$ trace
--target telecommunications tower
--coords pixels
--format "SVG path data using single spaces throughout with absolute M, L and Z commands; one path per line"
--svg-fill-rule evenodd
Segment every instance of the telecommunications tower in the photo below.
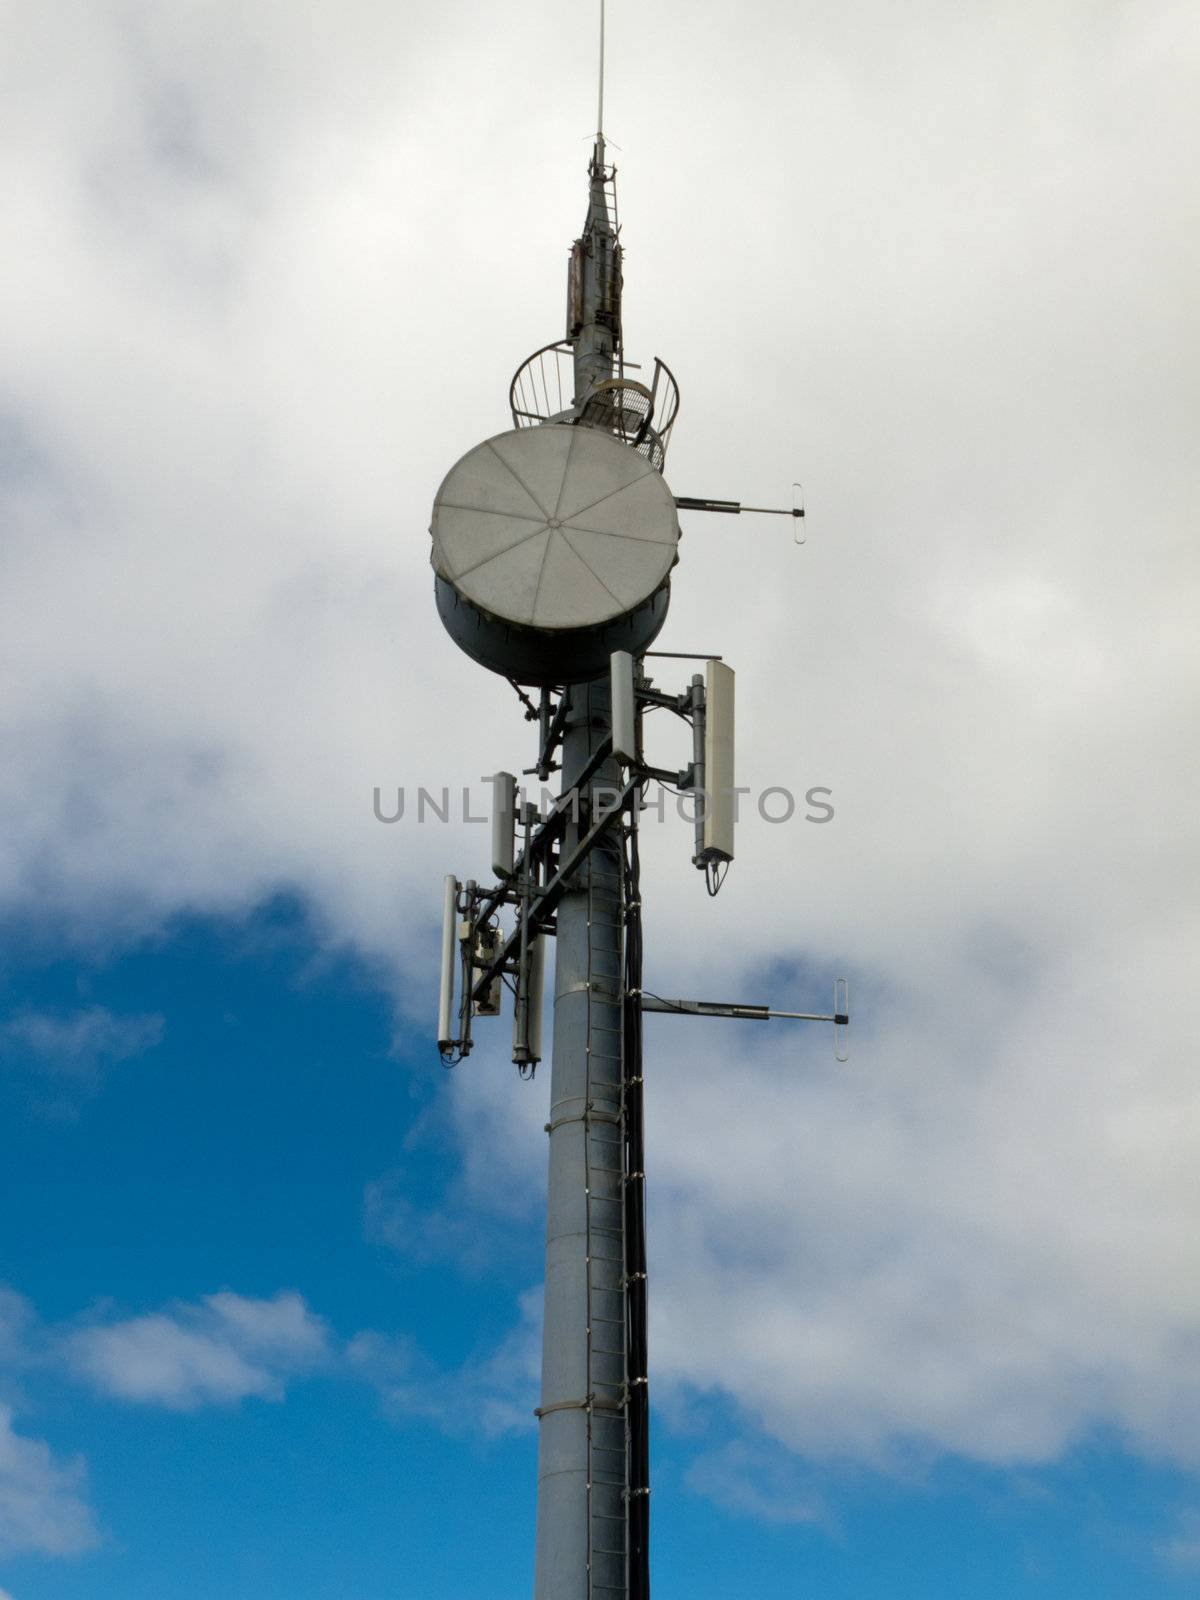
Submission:
M 603 135 L 603 2 L 600 99 L 583 232 L 569 252 L 565 337 L 538 350 L 516 372 L 508 392 L 513 427 L 469 450 L 448 473 L 435 498 L 431 528 L 436 607 L 451 638 L 476 662 L 510 681 L 537 733 L 536 763 L 525 771 L 543 785 L 560 772 L 559 796 L 540 810 L 507 771 L 493 778 L 492 883 L 445 879 L 438 1045 L 447 1065 L 470 1054 L 474 1018 L 498 1015 L 505 986 L 513 993 L 512 1058 L 527 1078 L 542 1057 L 542 990 L 547 942 L 555 941 L 547 1231 L 534 1600 L 647 1600 L 649 1593 L 649 1430 L 642 1043 L 642 1013 L 833 1022 L 839 1055 L 849 1019 L 844 979 L 838 981 L 831 1013 L 780 1012 L 758 1005 L 662 999 L 643 990 L 638 820 L 647 785 L 661 781 L 693 794 L 696 810 L 693 860 L 714 895 L 734 855 L 733 672 L 719 657 L 688 656 L 704 667 L 678 692 L 656 687 L 645 664 L 666 617 L 683 509 L 736 513 L 767 508 L 674 495 L 662 474 L 680 395 L 671 370 L 657 357 L 645 382 L 625 356 L 622 335 L 622 262 L 615 179 Z M 643 714 L 662 707 L 691 723 L 693 759 L 684 772 L 652 766 L 644 753 Z M 804 517 L 799 497 L 783 515 Z

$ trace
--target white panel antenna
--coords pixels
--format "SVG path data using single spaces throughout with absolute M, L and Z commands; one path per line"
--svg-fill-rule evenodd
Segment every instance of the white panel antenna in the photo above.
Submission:
M 517 779 L 513 774 L 502 771 L 495 774 L 491 780 L 493 789 L 492 832 L 492 870 L 502 879 L 513 877 L 517 796 Z
M 537 936 L 529 941 L 529 957 L 528 998 L 522 995 L 521 1004 L 528 1007 L 525 1015 L 526 1037 L 522 1039 L 522 1020 L 521 1005 L 514 1007 L 514 1022 L 513 1039 L 514 1059 L 521 1052 L 521 1064 L 529 1068 L 542 1060 L 542 1018 L 546 948 L 547 939 L 543 936 Z
M 630 763 L 637 761 L 637 748 L 634 682 L 634 659 L 629 651 L 616 651 L 610 658 L 611 709 L 613 753 L 620 760 Z
M 547 944 L 545 937 L 539 937 L 534 945 L 531 984 L 530 1038 L 532 1055 L 535 1062 L 542 1057 L 543 1022 L 543 1003 L 545 983 L 545 971 Z
M 451 1048 L 455 1037 L 453 1015 L 455 950 L 457 926 L 457 898 L 459 885 L 453 874 L 444 877 L 444 896 L 438 1024 L 438 1049 L 444 1053 Z
M 706 664 L 705 679 L 704 770 L 704 814 L 701 859 L 702 863 L 729 862 L 734 858 L 735 784 L 734 740 L 734 671 L 722 662 L 710 659 Z

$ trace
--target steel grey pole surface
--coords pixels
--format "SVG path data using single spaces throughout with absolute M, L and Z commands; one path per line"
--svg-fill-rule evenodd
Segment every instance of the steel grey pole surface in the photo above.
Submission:
M 598 840 L 558 908 L 549 1146 L 549 1174 L 534 1600 L 624 1600 L 628 1593 L 626 1539 L 626 1477 L 623 1111 L 622 1096 L 623 860 L 620 818 L 614 815 L 611 829 Z M 564 794 L 610 729 L 609 684 L 603 679 L 570 687 L 570 711 L 563 747 Z M 612 801 L 619 777 L 615 762 L 603 762 L 582 798 L 579 821 L 568 823 L 566 850 L 586 831 L 590 807 Z

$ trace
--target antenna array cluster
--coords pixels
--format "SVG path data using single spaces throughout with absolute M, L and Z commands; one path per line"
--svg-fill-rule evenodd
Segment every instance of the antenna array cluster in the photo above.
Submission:
M 641 809 L 647 784 L 656 780 L 692 797 L 695 820 L 694 864 L 704 872 L 710 893 L 716 894 L 734 856 L 734 670 L 710 657 L 685 691 L 674 695 L 656 688 L 641 659 L 621 650 L 609 657 L 609 727 L 575 781 L 543 811 L 524 798 L 515 775 L 503 770 L 492 777 L 492 885 L 445 878 L 438 1041 L 444 1062 L 454 1065 L 471 1052 L 474 1017 L 498 1015 L 501 983 L 509 985 L 514 995 L 513 1062 L 529 1070 L 541 1059 L 541 1015 L 546 939 L 556 932 L 556 910 L 574 874 L 605 830 L 628 811 Z M 643 712 L 650 707 L 666 708 L 691 725 L 694 759 L 685 770 L 668 770 L 649 764 L 643 751 Z M 540 725 L 538 762 L 526 773 L 544 782 L 557 770 L 569 709 L 568 693 L 543 689 L 538 706 L 525 695 L 527 717 Z M 616 781 L 606 787 L 593 782 L 601 768 L 615 766 Z M 499 918 L 506 907 L 514 909 L 513 928 L 503 935 Z
M 509 680 L 538 732 L 537 762 L 521 776 L 561 777 L 558 797 L 531 802 L 512 771 L 494 775 L 490 882 L 445 877 L 437 1041 L 444 1063 L 455 1064 L 471 1053 L 475 1019 L 498 1016 L 506 988 L 513 997 L 512 1059 L 528 1078 L 543 1057 L 543 996 L 549 940 L 556 948 L 541 1404 L 535 1600 L 649 1600 L 649 1488 L 642 1020 L 644 1013 L 763 1021 L 778 1018 L 832 1023 L 838 1059 L 844 1059 L 849 993 L 839 978 L 832 1013 L 777 1011 L 763 1005 L 663 998 L 644 988 L 639 817 L 652 781 L 691 796 L 696 811 L 692 860 L 715 895 L 735 855 L 734 672 L 717 656 L 688 657 L 703 665 L 679 691 L 657 686 L 645 666 L 653 644 L 666 619 L 680 536 L 679 510 L 740 514 L 768 510 L 734 501 L 675 496 L 662 477 L 680 395 L 671 371 L 657 357 L 649 384 L 624 357 L 621 314 L 623 279 L 614 168 L 607 163 L 603 130 L 603 6 L 601 87 L 584 228 L 569 255 L 566 338 L 541 348 L 519 368 L 508 390 L 513 427 L 468 451 L 446 475 L 435 499 L 431 528 L 436 607 L 451 638 L 475 661 Z M 644 747 L 644 715 L 657 707 L 690 725 L 693 758 L 683 771 L 654 766 Z M 799 542 L 804 496 L 796 484 L 790 515 Z

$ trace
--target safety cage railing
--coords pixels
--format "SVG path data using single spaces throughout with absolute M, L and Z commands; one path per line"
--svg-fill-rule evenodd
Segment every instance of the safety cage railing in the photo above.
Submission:
M 579 423 L 603 429 L 644 456 L 659 471 L 663 471 L 670 434 L 679 409 L 679 389 L 673 374 L 660 358 L 655 358 L 652 382 L 647 386 L 627 374 L 642 369 L 619 359 L 617 376 L 594 386 L 581 406 L 574 395 L 574 349 L 570 343 L 560 340 L 533 353 L 515 373 L 510 385 L 509 404 L 515 428 L 535 426 L 550 422 Z

